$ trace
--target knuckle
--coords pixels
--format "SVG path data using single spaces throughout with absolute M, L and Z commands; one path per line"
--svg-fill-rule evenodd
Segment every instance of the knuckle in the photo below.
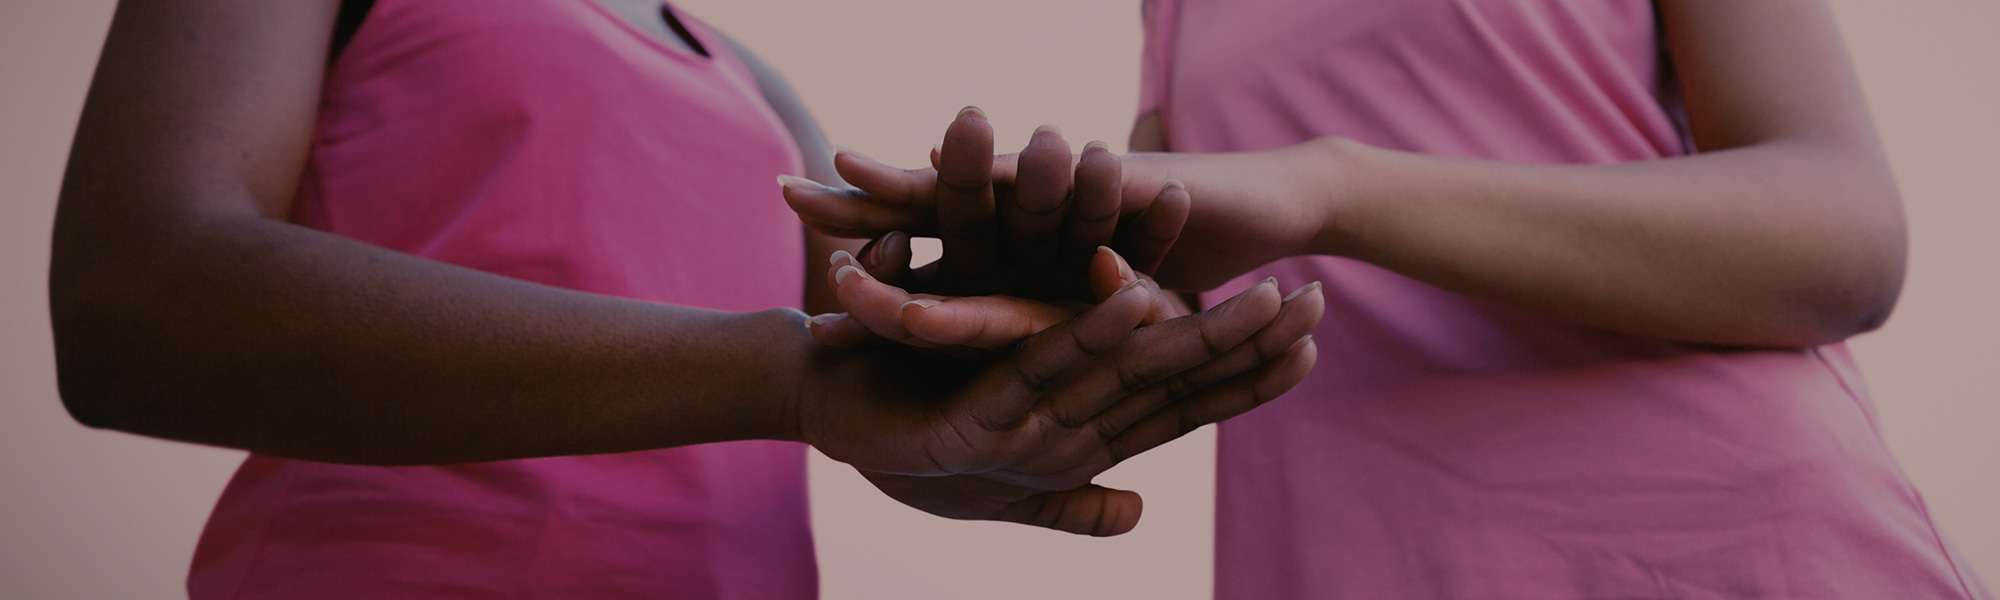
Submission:
M 1034 392 L 1039 393 L 1046 392 L 1052 382 L 1051 378 L 1024 362 L 1016 361 L 1012 365 L 1017 380 L 1022 386 Z
M 1122 391 L 1127 394 L 1136 394 L 1151 386 L 1156 378 L 1142 369 L 1135 368 L 1127 364 L 1121 364 L 1115 372 Z
M 1162 382 L 1165 393 L 1171 401 L 1178 401 L 1192 396 L 1199 391 L 1201 386 L 1186 376 L 1182 375 L 1169 378 Z

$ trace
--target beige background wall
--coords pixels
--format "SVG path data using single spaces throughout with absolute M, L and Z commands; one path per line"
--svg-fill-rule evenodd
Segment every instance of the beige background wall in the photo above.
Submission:
M 239 457 L 238 453 L 85 430 L 65 417 L 55 396 L 44 290 L 49 224 L 68 141 L 111 8 L 111 0 L 0 0 L 0 598 L 160 598 L 180 596 L 183 573 L 202 520 Z M 1853 342 L 1877 397 L 1890 442 L 1946 529 L 1989 581 L 2000 576 L 2000 416 L 2000 348 L 2000 236 L 1991 231 L 2000 220 L 2000 111 L 2000 40 L 1987 34 L 2000 19 L 2000 3 L 1980 0 L 1836 1 L 1903 185 L 1915 241 L 1910 277 L 1899 311 L 1884 330 Z M 685 0 L 684 7 L 737 37 L 791 76 L 836 141 L 893 162 L 915 165 L 960 105 L 981 103 L 995 118 L 1002 147 L 1019 147 L 1038 123 L 1058 123 L 1072 140 L 1104 139 L 1121 149 L 1136 87 L 1137 9 L 1133 0 L 1017 0 L 999 3 L 952 0 Z M 1213 437 L 1203 432 L 1115 470 L 1108 481 L 1147 493 L 1147 520 L 1128 537 L 1094 540 L 994 524 L 953 522 L 930 518 L 881 498 L 838 464 L 814 462 L 813 486 L 826 598 L 1207 598 L 1209 583 Z

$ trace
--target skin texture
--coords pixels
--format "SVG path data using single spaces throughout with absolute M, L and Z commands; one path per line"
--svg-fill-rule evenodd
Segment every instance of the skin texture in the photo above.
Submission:
M 1666 38 L 1673 53 L 1699 154 L 1663 160 L 1603 166 L 1535 165 L 1443 158 L 1386 150 L 1335 137 L 1264 152 L 1197 155 L 1134 154 L 1125 161 L 1121 213 L 1137 214 L 1166 179 L 1183 181 L 1195 200 L 1187 227 L 1156 275 L 1169 289 L 1204 290 L 1276 258 L 1317 253 L 1357 258 L 1450 290 L 1586 325 L 1688 343 L 1734 346 L 1802 347 L 1838 341 L 1881 325 L 1893 307 L 1903 280 L 1907 242 L 1899 195 L 1829 8 L 1821 1 L 1715 2 L 1663 0 L 1660 4 Z M 926 232 L 924 182 L 936 175 L 883 168 L 864 174 L 842 172 L 867 194 L 787 194 L 810 225 L 859 231 Z M 1142 115 L 1132 136 L 1135 150 L 1165 150 L 1157 115 Z M 1014 157 L 997 158 L 993 178 L 1006 182 L 1019 167 Z
M 61 393 L 73 416 L 86 425 L 298 459 L 372 465 L 432 464 L 640 450 L 730 440 L 803 440 L 872 474 L 894 497 L 938 514 L 1019 521 L 1081 533 L 1112 534 L 1129 529 L 1140 513 L 1137 495 L 1081 485 L 1111 461 L 1294 385 L 1313 358 L 1303 333 L 1259 336 L 1285 312 L 1275 289 L 1257 290 L 1229 311 L 1217 310 L 1144 327 L 1159 292 L 1147 283 L 1127 286 L 1090 311 L 978 360 L 939 364 L 936 354 L 891 344 L 837 350 L 809 339 L 801 313 L 787 309 L 737 314 L 620 299 L 547 287 L 397 253 L 284 222 L 308 154 L 336 3 L 229 0 L 153 0 L 120 3 L 80 124 L 58 208 L 49 288 Z M 1255 363 L 1211 344 L 1219 338 L 1292 348 Z M 802 107 L 777 106 L 798 135 Z

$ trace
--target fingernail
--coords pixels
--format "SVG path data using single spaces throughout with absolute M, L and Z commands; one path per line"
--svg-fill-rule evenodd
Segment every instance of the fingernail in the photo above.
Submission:
M 1304 347 L 1309 344 L 1311 344 L 1314 336 L 1310 334 L 1308 334 L 1293 344 L 1292 349 L 1296 349 Z
M 809 329 L 814 326 L 824 326 L 847 317 L 847 313 L 828 313 L 813 316 L 807 319 L 807 328 Z
M 1278 284 L 1276 277 L 1268 277 L 1267 279 L 1259 283 L 1260 286 L 1267 285 L 1275 288 Z
M 836 250 L 830 257 L 829 262 L 830 266 L 835 266 L 840 265 L 844 262 L 853 263 L 855 258 L 846 250 Z
M 899 307 L 899 313 L 906 313 L 913 306 L 920 309 L 926 309 L 941 304 L 940 301 L 924 299 L 919 299 L 906 302 Z
M 878 238 L 868 242 L 861 250 L 863 254 L 870 258 L 865 264 L 872 265 L 880 265 L 882 261 L 881 257 L 884 238 Z
M 856 266 L 850 265 L 845 265 L 835 272 L 835 281 L 837 285 L 842 284 L 851 276 L 856 275 L 866 278 L 866 273 Z
M 1316 281 L 1301 287 L 1285 297 L 1283 301 L 1288 302 L 1305 294 L 1311 291 L 1318 290 L 1321 286 L 1321 282 Z
M 1177 188 L 1185 190 L 1186 186 L 1179 180 L 1175 179 L 1171 179 L 1165 182 L 1164 189 L 1172 189 Z
M 826 186 L 810 179 L 788 175 L 778 175 L 776 179 L 778 184 L 782 187 L 793 188 L 793 187 L 800 188 L 821 190 L 830 189 Z
M 1093 140 L 1084 145 L 1083 152 L 1088 152 L 1093 149 L 1101 150 L 1106 152 L 1110 152 L 1108 144 L 1100 140 Z
M 957 115 L 958 118 L 963 118 L 969 115 L 974 115 L 981 119 L 986 119 L 987 117 L 983 110 L 976 106 L 965 106 Z
M 1056 125 L 1050 124 L 1044 124 L 1037 127 L 1035 131 L 1030 135 L 1039 135 L 1045 132 L 1051 133 L 1059 137 L 1063 134 L 1061 131 Z
M 937 154 L 942 154 L 943 147 L 943 143 L 934 144 L 933 152 Z
M 1139 287 L 1143 287 L 1146 283 L 1146 281 L 1142 279 L 1134 280 L 1121 287 L 1117 293 L 1123 293 Z
M 1113 256 L 1121 280 L 1132 280 L 1137 279 L 1135 274 L 1126 261 L 1112 249 L 1107 246 L 1098 246 L 1098 252 L 1103 253 L 1107 253 Z

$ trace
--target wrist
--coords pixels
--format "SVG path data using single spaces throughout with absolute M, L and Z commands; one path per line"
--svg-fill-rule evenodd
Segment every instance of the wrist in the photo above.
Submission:
M 1301 183 L 1303 189 L 1295 190 L 1297 197 L 1307 199 L 1311 206 L 1312 222 L 1317 223 L 1317 232 L 1308 243 L 1305 254 L 1353 256 L 1361 233 L 1365 230 L 1368 199 L 1376 196 L 1368 192 L 1371 186 L 1370 177 L 1378 171 L 1367 166 L 1378 149 L 1358 141 L 1336 136 L 1326 136 L 1293 146 L 1297 159 L 1304 162 L 1304 168 L 1297 171 L 1308 174 Z
M 814 388 L 808 382 L 818 342 L 812 339 L 806 328 L 806 315 L 790 308 L 775 308 L 742 315 L 745 339 L 761 341 L 748 351 L 748 362 L 756 366 L 749 375 L 754 381 L 743 387 L 749 392 L 739 405 L 746 410 L 736 418 L 754 428 L 750 438 L 803 442 L 804 410 L 810 402 L 806 391 Z

